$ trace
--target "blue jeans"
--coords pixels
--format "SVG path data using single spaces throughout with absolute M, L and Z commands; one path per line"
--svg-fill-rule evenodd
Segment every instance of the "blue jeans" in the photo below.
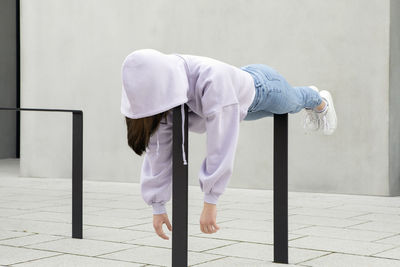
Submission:
M 251 105 L 249 106 L 247 115 L 243 120 L 255 120 L 260 118 L 269 116 L 271 117 L 275 114 L 296 113 L 300 111 L 304 108 L 314 108 L 322 103 L 322 99 L 319 94 L 319 93 L 308 87 L 293 87 L 286 81 L 284 77 L 275 70 L 268 66 L 263 64 L 252 64 L 241 67 L 241 69 L 251 74 L 254 80 L 255 86 L 255 96 Z

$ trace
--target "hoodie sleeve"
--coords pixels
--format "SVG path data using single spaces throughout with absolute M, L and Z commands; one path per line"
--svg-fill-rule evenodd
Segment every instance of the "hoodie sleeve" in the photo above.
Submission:
M 232 174 L 239 133 L 240 113 L 240 109 L 238 104 L 233 104 L 224 107 L 219 111 L 214 113 L 206 119 L 207 145 L 207 155 L 201 166 L 199 174 L 199 180 L 201 189 L 204 194 L 204 201 L 213 204 L 217 204 L 218 199 L 225 189 Z
M 143 200 L 149 205 L 152 205 L 153 209 L 153 214 L 161 214 L 166 213 L 165 204 L 171 199 L 172 171 L 172 123 L 160 123 L 159 127 L 155 133 L 150 137 L 149 144 L 144 157 L 141 172 L 141 191 Z M 159 151 L 157 156 L 157 134 L 158 132 L 159 146 Z

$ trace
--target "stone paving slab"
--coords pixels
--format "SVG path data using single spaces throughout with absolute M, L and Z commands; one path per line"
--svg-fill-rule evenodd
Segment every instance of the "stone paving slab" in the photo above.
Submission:
M 72 223 L 72 218 L 71 214 L 64 213 L 50 212 L 41 211 L 37 212 L 28 213 L 20 215 L 9 216 L 9 218 L 16 219 L 28 220 L 39 221 L 55 222 L 66 223 Z
M 137 225 L 124 228 L 121 229 L 127 229 L 131 230 L 148 232 L 154 234 L 152 235 L 156 235 L 155 231 L 153 227 L 152 223 L 146 223 L 138 225 Z M 189 223 L 188 226 L 188 235 L 195 235 L 203 233 L 201 232 L 199 224 L 193 224 Z M 170 233 L 165 224 L 164 223 L 163 228 L 164 232 L 168 235 L 170 235 Z
M 321 267 L 321 266 L 328 267 L 399 267 L 399 261 L 387 259 L 371 257 L 343 254 L 337 253 L 333 253 L 326 256 L 321 257 L 313 260 L 307 261 L 303 263 L 304 266 Z
M 364 255 L 369 256 L 395 247 L 393 245 L 385 244 L 381 244 L 370 242 L 346 240 L 334 238 L 318 237 L 314 237 L 308 236 L 306 237 L 300 238 L 289 242 L 289 246 L 294 247 L 325 251 L 332 252 L 338 252 L 351 254 Z
M 369 221 L 364 223 L 349 227 L 355 229 L 368 230 L 380 232 L 395 233 L 400 233 L 400 221 L 389 222 L 375 221 Z
M 270 220 L 262 220 L 240 219 L 231 219 L 230 221 L 220 222 L 217 224 L 221 227 L 231 228 L 236 229 L 240 229 L 256 231 L 273 231 L 273 222 Z M 306 224 L 302 224 L 290 223 L 290 221 L 288 225 L 289 231 L 293 231 L 299 229 L 305 228 L 307 227 L 311 227 L 311 225 Z
M 194 236 L 214 238 L 225 240 L 235 241 L 254 242 L 262 244 L 273 244 L 273 231 L 256 231 L 240 229 L 232 229 L 228 228 L 224 229 L 221 229 L 212 235 L 204 233 L 197 234 Z M 295 239 L 303 236 L 289 233 L 289 240 Z
M 9 239 L 16 238 L 24 236 L 30 235 L 30 233 L 20 232 L 9 230 L 11 231 L 1 230 L 0 231 L 0 241 Z
M 226 209 L 219 211 L 218 210 L 218 215 L 222 217 L 234 219 L 239 219 L 237 218 L 243 219 L 262 220 L 262 221 L 267 220 L 272 220 L 273 218 L 272 212 L 264 212 L 249 210 L 245 210 L 230 208 L 231 209 Z
M 25 246 L 29 248 L 34 248 L 40 250 L 59 252 L 79 255 L 90 256 L 98 256 L 104 254 L 128 249 L 136 247 L 135 245 L 131 245 L 119 243 L 94 240 L 84 239 L 78 239 L 68 238 L 52 241 L 31 245 Z
M 364 221 L 372 221 L 389 222 L 393 222 L 400 221 L 400 215 L 396 214 L 375 213 L 369 213 L 363 215 L 352 217 L 352 219 Z
M 0 218 L 0 230 L 6 230 L 23 232 L 32 233 L 39 233 L 53 235 L 58 235 L 68 237 L 70 237 L 72 233 L 72 225 L 67 223 L 50 222 L 29 220 L 16 219 Z M 84 231 L 90 227 L 84 225 L 83 228 Z
M 36 250 L 24 248 L 12 247 L 0 245 L 0 264 L 3 265 L 9 265 L 13 264 L 20 263 L 37 259 L 58 255 L 60 253 L 46 251 Z
M 47 258 L 14 265 L 12 266 L 19 267 L 84 267 L 138 267 L 145 266 L 145 264 L 134 263 L 112 260 L 89 257 L 73 255 L 60 255 L 56 256 Z
M 255 259 L 265 261 L 271 261 L 273 258 L 273 245 L 268 245 L 251 243 L 243 242 L 238 243 L 230 245 L 219 248 L 213 249 L 206 251 L 207 253 L 220 255 L 241 257 L 244 258 Z M 298 263 L 325 255 L 330 254 L 327 252 L 316 251 L 310 250 L 293 248 L 289 248 L 289 263 Z
M 32 234 L 25 236 L 16 238 L 12 238 L 4 240 L 0 240 L 0 244 L 20 247 L 21 246 L 25 246 L 37 244 L 44 242 L 52 241 L 62 239 L 66 237 L 48 235 L 40 234 Z
M 164 266 L 171 266 L 172 257 L 172 253 L 171 249 L 162 248 L 156 247 L 140 246 L 140 247 L 113 253 L 100 256 L 102 258 L 115 259 L 127 261 L 132 262 L 147 263 Z M 188 255 L 188 266 L 205 262 L 223 257 L 224 256 L 215 255 L 204 253 L 190 252 L 189 250 Z
M 289 216 L 289 221 L 300 224 L 318 225 L 323 226 L 342 227 L 346 227 L 353 226 L 367 221 L 352 220 L 350 219 L 338 218 L 324 217 L 320 216 L 298 215 L 293 215 Z
M 291 215 L 295 215 L 316 216 L 336 218 L 342 219 L 358 216 L 367 214 L 365 212 L 346 210 L 338 210 L 327 208 L 324 209 L 320 208 L 314 208 L 307 207 L 303 208 L 296 208 L 290 209 L 288 213 Z M 358 219 L 363 220 L 363 218 L 361 217 L 357 217 Z
M 334 207 L 331 209 L 338 210 L 356 211 L 363 212 L 378 213 L 391 214 L 400 215 L 400 205 L 398 206 L 383 206 L 364 204 L 345 204 L 340 206 Z
M 131 230 L 120 229 L 100 227 L 92 227 L 83 233 L 83 239 L 89 239 L 105 241 L 118 242 L 124 242 L 128 241 L 135 240 L 147 237 L 154 236 L 154 232 L 147 232 Z
M 304 228 L 292 231 L 292 233 L 307 236 L 315 236 L 342 239 L 349 240 L 368 241 L 370 242 L 393 236 L 392 234 L 388 233 L 378 232 L 363 230 L 344 228 L 335 227 L 319 226 L 313 226 Z M 384 243 L 386 242 L 381 242 Z
M 70 204 L 55 206 L 50 206 L 39 208 L 35 208 L 31 210 L 35 212 L 41 212 L 39 211 L 46 212 L 53 212 L 66 213 L 70 215 L 71 215 L 72 207 L 72 203 L 68 203 Z M 83 208 L 83 214 L 91 214 L 93 212 L 107 210 L 111 208 L 101 207 L 97 207 L 89 206 L 85 205 Z
M 188 236 L 188 251 L 200 252 L 224 246 L 234 244 L 239 242 L 236 241 L 230 241 L 218 239 L 204 238 L 192 236 Z M 165 240 L 153 234 L 151 237 L 147 237 L 128 241 L 125 243 L 140 245 L 154 246 L 168 248 L 172 248 L 172 239 L 169 234 L 169 240 Z
M 336 266 L 389 266 L 400 266 L 400 197 L 387 197 L 295 192 L 289 192 L 289 265 L 273 264 L 273 192 L 269 190 L 227 188 L 217 206 L 217 223 L 222 228 L 215 234 L 205 234 L 200 231 L 199 222 L 203 201 L 203 194 L 198 186 L 189 186 L 189 217 L 188 234 L 189 266 Z M 143 266 L 150 267 L 171 266 L 171 240 L 164 240 L 157 236 L 152 225 L 152 208 L 143 201 L 140 194 L 140 185 L 136 183 L 121 183 L 84 180 L 83 240 L 71 238 L 71 180 L 65 179 L 18 177 L 18 172 L 12 168 L 19 167 L 13 163 L 9 167 L 0 159 L 0 166 L 5 166 L 6 172 L 0 168 L 0 266 Z M 166 207 L 172 223 L 172 201 Z M 164 224 L 164 230 L 171 239 L 171 234 Z
M 279 264 L 268 261 L 266 261 L 250 259 L 235 257 L 226 257 L 224 258 L 215 260 L 201 264 L 197 265 L 194 266 L 199 267 L 219 267 L 223 266 L 236 267 L 266 267 L 270 266 L 281 267 L 288 267 L 297 266 L 299 265 L 285 264 Z
M 390 258 L 400 260 L 400 247 L 396 247 L 396 248 L 388 250 L 385 251 L 380 253 L 374 254 L 374 256 L 386 258 Z
M 45 202 L 37 202 L 21 201 L 17 201 L 7 200 L 9 201 L 1 202 L 0 204 L 0 208 L 14 209 L 19 210 L 30 210 L 38 208 L 51 207 L 52 207 L 58 204 L 57 203 L 53 203 L 53 201 Z
M 374 242 L 378 243 L 391 244 L 400 246 L 400 235 L 398 234 L 394 234 L 396 235 L 391 235 L 390 237 L 377 240 Z

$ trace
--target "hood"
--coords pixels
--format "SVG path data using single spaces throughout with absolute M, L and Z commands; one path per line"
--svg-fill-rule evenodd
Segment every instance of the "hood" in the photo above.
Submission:
M 128 55 L 123 62 L 121 71 L 122 79 L 121 113 L 129 118 L 136 119 L 151 116 L 166 111 L 175 107 L 181 105 L 182 129 L 182 152 L 183 164 L 187 166 L 184 144 L 184 128 L 185 118 L 184 105 L 188 100 L 187 93 L 188 95 L 189 85 L 184 60 L 178 56 L 173 54 L 165 54 L 153 49 L 141 49 L 133 52 Z M 159 153 L 159 147 L 158 130 L 157 133 L 157 156 Z
M 122 65 L 122 81 L 123 85 L 122 89 L 121 112 L 126 116 L 133 119 L 141 118 L 154 115 L 165 111 L 182 104 L 188 101 L 187 95 L 189 86 L 184 61 L 178 56 L 171 54 L 165 54 L 153 49 L 141 49 L 133 52 L 126 57 Z

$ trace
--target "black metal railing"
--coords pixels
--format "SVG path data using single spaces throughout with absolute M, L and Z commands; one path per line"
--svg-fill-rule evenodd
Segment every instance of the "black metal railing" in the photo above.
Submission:
M 0 110 L 9 111 L 32 111 L 55 112 L 70 112 L 73 114 L 72 133 L 72 238 L 77 238 L 82 239 L 82 227 L 83 185 L 83 112 L 80 110 L 49 109 L 23 108 L 16 108 L 0 107 Z
M 188 183 L 188 165 L 183 165 L 182 150 L 181 108 L 178 106 L 173 109 L 173 147 L 172 210 L 172 267 L 186 267 L 188 263 Z M 274 114 L 274 169 L 273 174 L 274 236 L 274 262 L 281 263 L 288 263 L 288 114 Z M 185 122 L 184 127 L 186 159 L 189 163 L 188 144 L 188 108 L 185 104 Z
M 288 114 L 274 114 L 274 176 L 273 180 L 274 206 L 274 262 L 281 263 L 288 263 Z M 188 165 L 182 165 L 182 145 L 181 113 L 180 106 L 173 108 L 173 147 L 172 212 L 172 267 L 187 266 L 188 259 L 187 255 L 188 245 Z M 7 108 L 0 108 L 0 110 L 31 111 L 73 112 L 73 149 L 72 172 L 72 238 L 82 238 L 82 166 L 83 156 L 83 123 L 82 119 L 83 115 L 82 111 L 78 110 Z M 188 108 L 185 104 L 185 122 L 184 126 L 186 161 L 189 162 L 188 143 Z

